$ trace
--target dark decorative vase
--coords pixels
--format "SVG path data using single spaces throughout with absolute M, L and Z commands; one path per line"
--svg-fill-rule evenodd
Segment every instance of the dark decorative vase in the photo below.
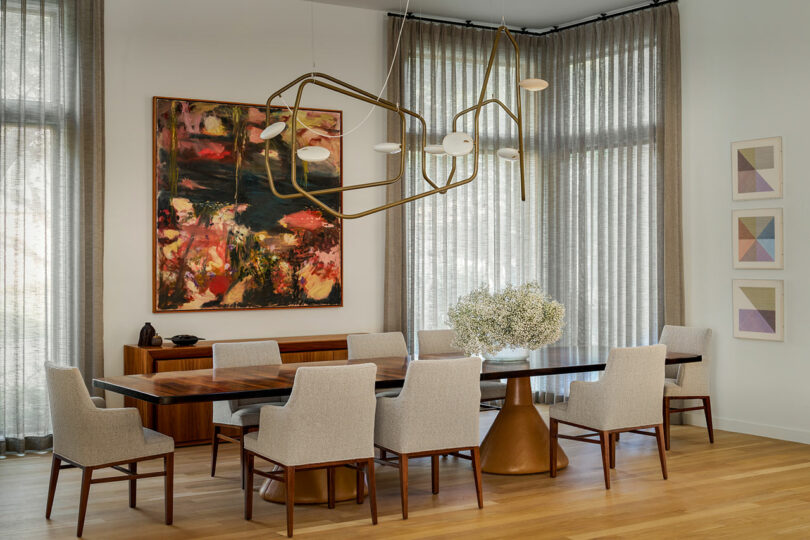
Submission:
M 150 344 L 154 347 L 158 347 L 162 346 L 163 342 L 163 338 L 159 335 L 156 334 L 152 339 Z
M 142 347 L 147 346 L 147 347 L 152 345 L 152 340 L 156 334 L 154 327 L 147 321 L 142 328 L 139 335 L 138 346 Z

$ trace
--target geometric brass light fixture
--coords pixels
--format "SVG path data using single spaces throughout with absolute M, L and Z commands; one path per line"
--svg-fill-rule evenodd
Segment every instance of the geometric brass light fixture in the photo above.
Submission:
M 495 33 L 491 52 L 477 103 L 457 113 L 453 119 L 453 132 L 446 135 L 440 145 L 427 145 L 427 124 L 421 115 L 324 73 L 314 72 L 303 75 L 273 93 L 267 100 L 267 128 L 261 133 L 265 143 L 265 163 L 270 189 L 275 196 L 282 199 L 307 198 L 327 213 L 341 219 L 353 219 L 399 206 L 435 194 L 441 194 L 471 182 L 478 175 L 479 141 L 479 126 L 480 114 L 483 107 L 492 104 L 500 106 L 517 125 L 517 148 L 502 148 L 497 151 L 498 158 L 519 162 L 521 189 L 521 199 L 525 201 L 525 167 L 524 163 L 521 88 L 532 92 L 542 90 L 549 84 L 541 79 L 521 79 L 519 49 L 517 42 L 506 26 L 502 24 Z M 298 149 L 296 136 L 291 137 L 290 182 L 296 193 L 283 194 L 277 190 L 270 166 L 270 140 L 282 132 L 286 124 L 282 122 L 271 123 L 271 111 L 273 101 L 293 86 L 298 85 L 295 105 L 291 110 L 293 123 L 297 121 L 304 89 L 310 84 L 321 87 L 396 113 L 400 118 L 399 142 L 388 142 L 375 145 L 374 150 L 387 154 L 401 153 L 398 175 L 386 180 L 310 191 L 299 185 L 296 175 L 296 156 L 303 161 L 318 161 L 329 158 L 329 150 L 315 145 Z M 422 178 L 431 187 L 426 191 L 360 212 L 348 214 L 330 207 L 317 197 L 323 195 L 388 185 L 399 182 L 404 174 L 407 149 L 405 131 L 406 115 L 416 119 L 421 125 Z M 511 111 L 502 101 L 494 98 L 486 99 L 487 88 L 501 35 L 505 35 L 513 45 L 515 56 L 514 88 L 516 101 L 516 112 Z M 451 170 L 443 182 L 434 181 L 427 173 L 427 155 L 440 155 L 447 154 L 452 160 Z M 456 179 L 457 158 L 472 154 L 474 161 L 473 171 L 465 179 Z M 472 135 L 457 131 L 458 119 L 470 113 L 474 113 Z

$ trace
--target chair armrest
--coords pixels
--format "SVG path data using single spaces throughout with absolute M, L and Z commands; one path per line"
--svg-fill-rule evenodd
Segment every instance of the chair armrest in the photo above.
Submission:
M 602 380 L 597 381 L 572 381 L 570 385 L 568 408 L 572 418 L 579 419 L 580 423 L 589 427 L 588 424 L 599 420 L 603 417 L 602 413 L 607 402 L 608 389 Z
M 289 434 L 291 426 L 294 424 L 292 410 L 287 406 L 265 405 L 260 410 L 258 440 L 262 446 L 267 446 L 273 438 L 278 438 L 278 434 Z
M 94 440 L 94 444 L 108 445 L 113 444 L 119 446 L 143 444 L 145 442 L 140 414 L 136 408 L 123 408 L 101 409 L 96 408 L 90 411 L 87 433 Z

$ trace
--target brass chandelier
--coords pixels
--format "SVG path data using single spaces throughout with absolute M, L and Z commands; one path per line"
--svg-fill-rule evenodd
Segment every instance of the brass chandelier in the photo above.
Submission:
M 327 213 L 340 219 L 354 219 L 399 206 L 470 183 L 478 175 L 479 139 L 479 118 L 483 107 L 492 103 L 500 106 L 516 125 L 518 148 L 500 148 L 497 153 L 500 158 L 519 163 L 521 189 L 521 199 L 525 202 L 525 175 L 521 95 L 520 90 L 537 91 L 545 89 L 549 84 L 541 79 L 521 79 L 519 49 L 516 39 L 505 25 L 501 25 L 496 32 L 477 104 L 456 113 L 453 119 L 453 132 L 445 136 L 441 145 L 427 145 L 427 126 L 423 117 L 417 113 L 324 73 L 313 72 L 300 76 L 275 92 L 267 99 L 266 110 L 267 126 L 261 136 L 265 141 L 265 165 L 270 189 L 276 197 L 283 199 L 307 198 Z M 291 138 L 290 181 L 296 193 L 283 194 L 277 190 L 270 166 L 270 140 L 283 132 L 286 126 L 285 122 L 270 123 L 273 101 L 293 86 L 298 85 L 295 103 L 291 110 L 293 126 L 297 122 L 303 91 L 310 84 L 324 88 L 387 110 L 397 114 L 400 121 L 400 142 L 380 143 L 373 148 L 377 151 L 388 154 L 402 153 L 398 174 L 390 179 L 360 184 L 308 191 L 298 183 L 296 172 L 296 156 L 303 161 L 313 162 L 326 160 L 329 156 L 329 149 L 317 146 L 298 147 L 295 133 Z M 357 213 L 345 213 L 331 207 L 320 200 L 318 196 L 389 185 L 401 180 L 405 170 L 406 138 L 406 114 L 421 124 L 422 177 L 431 189 Z M 501 101 L 495 98 L 486 99 L 486 93 L 499 42 L 502 35 L 506 36 L 514 48 L 515 60 L 514 76 L 516 105 L 516 111 L 512 111 Z M 452 165 L 445 181 L 437 182 L 430 178 L 426 168 L 427 154 L 438 155 L 449 155 L 452 159 Z M 475 161 L 471 174 L 463 179 L 456 179 L 457 158 L 472 154 Z M 458 119 L 470 113 L 474 113 L 473 136 L 457 131 Z

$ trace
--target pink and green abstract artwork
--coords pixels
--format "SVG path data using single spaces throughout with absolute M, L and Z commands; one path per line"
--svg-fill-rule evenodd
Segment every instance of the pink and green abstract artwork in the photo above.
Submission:
M 265 141 L 258 137 L 267 124 L 265 106 L 234 103 L 168 98 L 154 98 L 154 308 L 156 312 L 334 306 L 342 306 L 342 224 L 305 198 L 281 199 L 271 193 L 265 168 Z M 312 189 L 341 186 L 341 138 L 324 136 L 341 134 L 342 118 L 340 111 L 302 110 L 299 117 L 312 131 L 292 121 L 288 109 L 272 109 L 270 122 L 287 122 L 285 132 L 270 141 L 270 165 L 280 192 L 294 193 L 290 178 L 290 146 L 293 133 L 299 146 L 325 146 L 331 153 L 327 160 L 316 163 L 296 162 L 298 182 Z M 339 209 L 340 195 L 323 196 L 324 203 Z

